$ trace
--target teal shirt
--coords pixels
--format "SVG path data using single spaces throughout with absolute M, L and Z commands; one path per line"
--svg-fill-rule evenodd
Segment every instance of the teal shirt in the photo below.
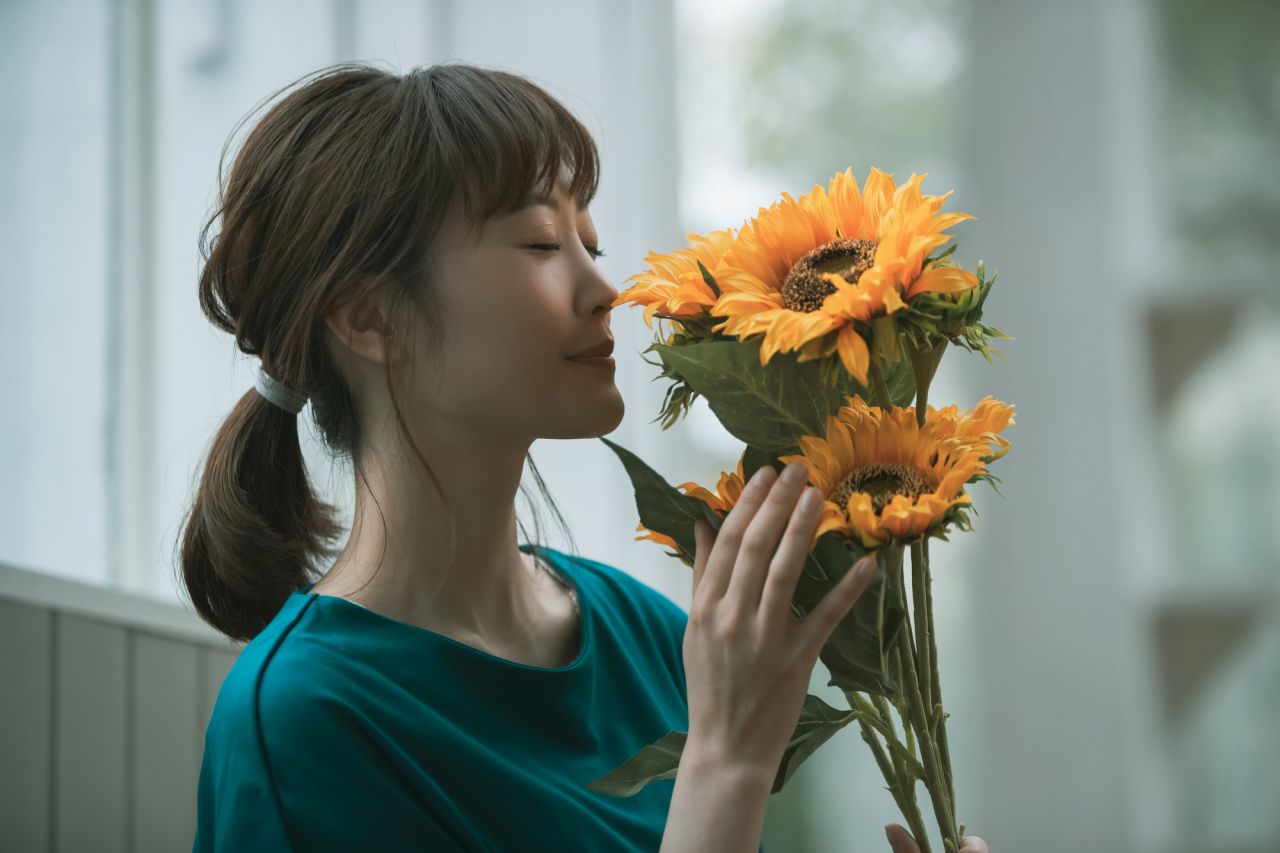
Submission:
M 682 646 L 687 616 L 673 601 L 615 567 L 548 548 L 541 553 L 576 588 L 582 622 L 578 657 L 565 667 L 542 668 L 505 660 L 433 632 L 385 617 L 342 598 L 311 593 L 309 585 L 294 592 L 271 623 L 245 646 L 220 688 L 205 737 L 198 792 L 198 824 L 193 851 L 501 851 L 659 851 L 675 780 L 653 781 L 632 797 L 612 797 L 584 787 L 669 731 L 689 728 Z

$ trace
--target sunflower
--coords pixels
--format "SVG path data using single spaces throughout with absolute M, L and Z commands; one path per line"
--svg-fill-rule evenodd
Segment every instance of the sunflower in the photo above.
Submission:
M 658 313 L 677 320 L 691 320 L 707 314 L 719 296 L 704 279 L 699 262 L 713 275 L 718 271 L 726 249 L 733 239 L 732 229 L 721 229 L 702 235 L 691 231 L 686 236 L 689 246 L 668 254 L 650 252 L 645 259 L 650 268 L 627 279 L 636 283 L 619 294 L 613 303 L 614 307 L 627 303 L 644 305 L 644 322 L 652 329 L 654 315 Z
M 804 461 L 809 471 L 809 483 L 819 489 L 825 498 L 814 540 L 830 530 L 843 531 L 869 549 L 895 541 L 904 543 L 922 535 L 931 535 L 954 521 L 968 527 L 963 509 L 971 500 L 962 487 L 976 478 L 988 478 L 985 463 L 1005 455 L 1010 443 L 996 433 L 1013 423 L 1014 407 L 985 396 L 972 412 L 928 407 L 924 426 L 918 426 L 914 409 L 896 407 L 885 411 L 851 395 L 836 415 L 828 417 L 826 437 L 802 436 L 798 441 L 802 453 L 780 456 L 778 462 Z
M 783 192 L 783 198 L 747 222 L 728 246 L 713 273 L 723 293 L 710 308 L 714 315 L 729 318 L 712 329 L 740 337 L 764 332 L 760 353 L 762 367 L 779 351 L 799 351 L 802 362 L 837 354 L 846 370 L 865 385 L 868 380 L 870 354 L 866 341 L 872 320 L 896 313 L 922 293 L 959 293 L 977 285 L 976 275 L 927 255 L 952 238 L 943 230 L 973 216 L 957 212 L 942 214 L 937 212 L 952 191 L 940 196 L 920 194 L 920 183 L 927 174 L 913 174 L 903 186 L 895 186 L 892 176 L 873 167 L 861 193 L 850 168 L 832 178 L 827 189 L 819 185 L 798 200 Z
M 937 437 L 959 436 L 988 442 L 991 454 L 983 457 L 983 462 L 990 462 L 1005 456 L 1010 446 L 1009 441 L 997 433 L 1013 423 L 1014 407 L 997 401 L 989 395 L 981 400 L 971 412 L 960 413 L 958 406 L 954 405 L 936 409 L 930 405 L 928 417 L 936 421 L 938 426 Z
M 937 408 L 928 405 L 925 425 L 919 427 L 913 407 L 886 409 L 870 406 L 855 395 L 833 416 L 828 417 L 826 437 L 802 436 L 798 441 L 802 453 L 777 457 L 782 466 L 797 460 L 805 462 L 809 472 L 809 484 L 817 487 L 825 499 L 811 547 L 826 532 L 842 531 L 870 549 L 894 540 L 904 542 L 942 527 L 954 520 L 964 520 L 962 509 L 971 499 L 962 489 L 968 482 L 987 476 L 986 464 L 1005 455 L 1011 443 L 998 433 L 1014 423 L 1014 407 L 986 396 L 971 411 L 952 406 Z M 694 482 L 681 483 L 675 488 L 702 501 L 723 518 L 740 499 L 745 484 L 744 453 L 733 472 L 722 471 L 714 493 Z M 636 541 L 648 539 L 679 551 L 679 545 L 670 537 L 639 524 Z

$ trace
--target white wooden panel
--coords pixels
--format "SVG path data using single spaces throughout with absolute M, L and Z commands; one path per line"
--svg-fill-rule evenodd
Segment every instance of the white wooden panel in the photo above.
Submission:
M 198 764 L 192 745 L 199 736 L 199 669 L 197 648 L 192 644 L 135 631 L 132 636 L 132 757 L 134 772 L 131 808 L 135 831 L 136 852 L 189 850 L 195 835 Z
M 3 692 L 0 702 L 0 849 L 20 851 L 48 850 L 50 842 L 51 787 L 52 649 L 51 613 L 48 609 L 0 599 L 0 688 Z
M 119 589 L 67 579 L 31 569 L 0 563 L 0 598 L 45 607 L 60 613 L 76 614 L 92 619 L 184 638 L 226 648 L 238 648 L 236 644 L 200 619 L 189 603 L 177 604 Z
M 199 651 L 200 671 L 199 675 L 198 720 L 197 736 L 195 743 L 197 767 L 203 754 L 204 735 L 215 704 L 217 695 L 222 683 L 237 657 L 238 653 L 205 647 L 201 647 Z
M 117 625 L 58 612 L 55 616 L 56 701 L 54 730 L 56 734 L 54 788 L 56 822 L 55 845 L 58 851 L 124 851 L 127 847 L 127 734 L 127 629 Z

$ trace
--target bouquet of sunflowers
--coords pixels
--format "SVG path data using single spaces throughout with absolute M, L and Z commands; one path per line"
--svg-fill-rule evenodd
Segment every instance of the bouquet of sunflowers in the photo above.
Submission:
M 880 570 L 826 643 L 820 657 L 851 706 L 840 710 L 809 694 L 774 781 L 777 793 L 806 758 L 841 729 L 855 720 L 922 852 L 929 853 L 928 836 L 916 797 L 916 782 L 924 782 L 945 851 L 957 851 L 965 825 L 958 825 L 933 623 L 929 538 L 945 540 L 951 526 L 969 531 L 967 483 L 998 480 L 985 467 L 1009 449 L 1000 432 L 1013 423 L 1013 407 L 986 396 L 971 410 L 927 405 L 929 385 L 949 342 L 990 357 L 989 339 L 1010 337 L 982 323 L 982 308 L 996 277 L 986 278 L 982 261 L 972 273 L 949 260 L 947 228 L 973 216 L 938 212 L 948 196 L 921 195 L 922 173 L 896 187 L 891 175 L 873 167 L 861 191 L 849 169 L 797 199 L 788 194 L 739 228 L 689 235 L 686 249 L 645 257 L 650 265 L 614 303 L 643 304 L 646 326 L 656 317 L 671 322 L 650 348 L 671 385 L 662 406 L 662 429 L 669 428 L 700 395 L 724 427 L 745 445 L 734 472 L 723 472 L 713 491 L 690 481 L 672 487 L 634 454 L 602 438 L 619 457 L 634 486 L 642 536 L 672 549 L 667 554 L 694 565 L 694 522 L 701 517 L 718 529 L 756 469 L 802 460 L 826 500 L 790 607 L 802 619 L 864 554 L 875 553 Z M 687 732 L 672 731 L 587 787 L 627 797 L 657 779 L 674 779 Z M 911 552 L 910 603 L 903 574 L 904 551 Z

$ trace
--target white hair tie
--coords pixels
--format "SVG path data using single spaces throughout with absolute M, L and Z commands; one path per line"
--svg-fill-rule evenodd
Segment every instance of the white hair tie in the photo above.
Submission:
M 307 400 L 307 396 L 301 392 L 297 391 L 268 375 L 260 363 L 258 368 L 255 389 L 267 400 L 278 407 L 292 414 L 296 414 L 301 411 Z

